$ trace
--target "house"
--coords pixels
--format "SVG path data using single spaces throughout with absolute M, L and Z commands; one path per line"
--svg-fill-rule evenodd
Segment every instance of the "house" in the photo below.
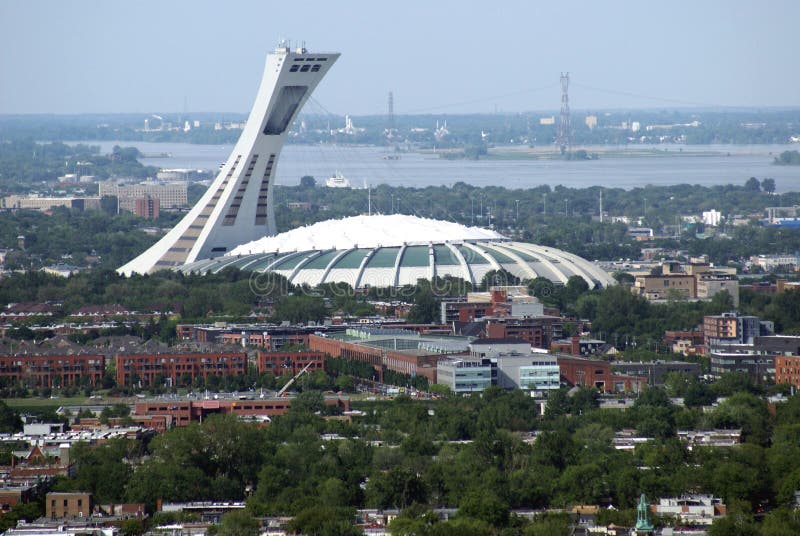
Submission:
M 722 500 L 711 495 L 697 495 L 693 494 L 672 498 L 660 498 L 658 503 L 651 506 L 651 512 L 663 516 L 673 516 L 681 523 L 693 525 L 711 525 L 714 519 L 726 515 L 727 509 Z

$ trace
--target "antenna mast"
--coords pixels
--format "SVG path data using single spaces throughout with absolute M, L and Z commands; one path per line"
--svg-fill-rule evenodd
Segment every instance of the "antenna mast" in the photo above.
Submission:
M 603 210 L 603 192 L 601 188 L 599 196 L 599 210 L 600 214 L 599 215 L 600 219 L 600 223 L 603 223 L 604 219 Z

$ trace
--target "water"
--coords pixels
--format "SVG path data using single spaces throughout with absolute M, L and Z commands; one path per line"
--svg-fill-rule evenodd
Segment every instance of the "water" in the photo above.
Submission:
M 571 162 L 558 160 L 445 160 L 433 154 L 403 153 L 397 161 L 383 158 L 393 153 L 380 147 L 286 145 L 282 152 L 277 171 L 277 184 L 295 185 L 303 175 L 313 175 L 320 185 L 337 170 L 348 178 L 353 186 L 388 184 L 394 186 L 424 187 L 431 185 L 451 185 L 460 181 L 477 186 L 501 185 L 510 188 L 530 188 L 545 184 L 581 188 L 598 185 L 628 189 L 648 185 L 664 186 L 687 183 L 708 186 L 722 184 L 743 184 L 751 175 L 760 179 L 771 177 L 776 181 L 777 192 L 800 191 L 800 166 L 772 166 L 773 157 L 786 150 L 798 150 L 798 145 L 781 145 L 633 146 L 619 149 L 620 153 L 652 149 L 672 156 L 601 155 L 599 160 Z M 144 164 L 167 168 L 217 169 L 233 149 L 233 145 L 200 145 L 179 143 L 123 142 L 81 142 L 100 146 L 102 152 L 110 152 L 114 145 L 135 146 L 146 155 L 153 155 L 142 160 Z M 172 155 L 165 159 L 162 154 Z

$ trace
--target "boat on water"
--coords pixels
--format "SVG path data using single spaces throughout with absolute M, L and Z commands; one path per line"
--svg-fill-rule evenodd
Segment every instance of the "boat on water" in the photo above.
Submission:
M 326 180 L 326 187 L 333 188 L 351 188 L 351 182 L 338 171 L 332 176 Z

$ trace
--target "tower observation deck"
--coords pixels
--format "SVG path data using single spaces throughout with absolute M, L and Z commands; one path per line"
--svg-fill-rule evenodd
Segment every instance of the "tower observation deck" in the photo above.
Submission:
M 287 46 L 281 45 L 267 57 L 261 84 L 244 129 L 233 151 L 204 195 L 179 223 L 155 244 L 133 260 L 117 270 L 124 275 L 151 273 L 162 269 L 171 269 L 202 259 L 221 256 L 241 244 L 276 234 L 276 229 L 273 205 L 273 188 L 279 156 L 290 127 L 305 102 L 338 57 L 339 53 L 310 53 L 304 48 L 292 50 Z

